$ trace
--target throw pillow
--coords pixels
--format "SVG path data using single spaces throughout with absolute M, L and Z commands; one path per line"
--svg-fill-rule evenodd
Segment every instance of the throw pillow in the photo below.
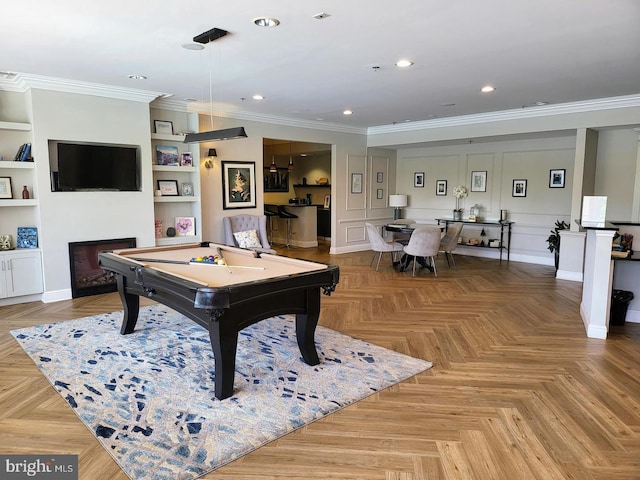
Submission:
M 261 248 L 262 246 L 258 237 L 256 230 L 247 230 L 249 231 L 234 232 L 233 234 L 236 241 L 241 248 Z

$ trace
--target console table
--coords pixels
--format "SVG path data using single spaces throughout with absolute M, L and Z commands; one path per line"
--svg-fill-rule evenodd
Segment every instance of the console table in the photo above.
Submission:
M 465 225 L 482 225 L 500 227 L 500 247 L 494 247 L 475 245 L 472 247 L 477 248 L 491 248 L 493 249 L 498 248 L 500 253 L 499 254 L 500 264 L 502 261 L 503 255 L 503 251 L 506 251 L 506 258 L 509 262 L 510 255 L 511 233 L 511 227 L 514 222 L 510 221 L 487 220 L 481 221 L 455 220 L 452 218 L 437 218 L 438 225 L 444 224 L 446 229 L 450 223 L 463 223 Z M 506 234 L 507 240 L 505 245 L 505 227 L 507 231 Z

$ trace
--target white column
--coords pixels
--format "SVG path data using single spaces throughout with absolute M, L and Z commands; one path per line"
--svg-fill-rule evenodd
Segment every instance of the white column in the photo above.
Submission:
M 611 257 L 612 240 L 616 230 L 587 229 L 587 234 L 584 264 L 584 275 L 582 301 L 580 307 L 580 311 L 586 331 L 588 337 L 593 338 L 606 339 L 609 325 L 610 302 L 613 274 L 613 261 Z

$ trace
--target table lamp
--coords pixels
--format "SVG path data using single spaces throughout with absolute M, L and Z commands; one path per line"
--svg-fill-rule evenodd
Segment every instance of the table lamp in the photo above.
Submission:
M 400 219 L 401 215 L 401 209 L 407 206 L 407 194 L 396 194 L 389 196 L 389 206 L 394 208 L 394 220 Z

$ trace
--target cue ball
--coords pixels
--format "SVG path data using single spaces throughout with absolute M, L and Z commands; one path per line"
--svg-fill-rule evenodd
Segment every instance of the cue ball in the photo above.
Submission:
M 166 232 L 167 236 L 170 237 L 174 237 L 176 235 L 176 231 L 174 227 L 169 227 Z

